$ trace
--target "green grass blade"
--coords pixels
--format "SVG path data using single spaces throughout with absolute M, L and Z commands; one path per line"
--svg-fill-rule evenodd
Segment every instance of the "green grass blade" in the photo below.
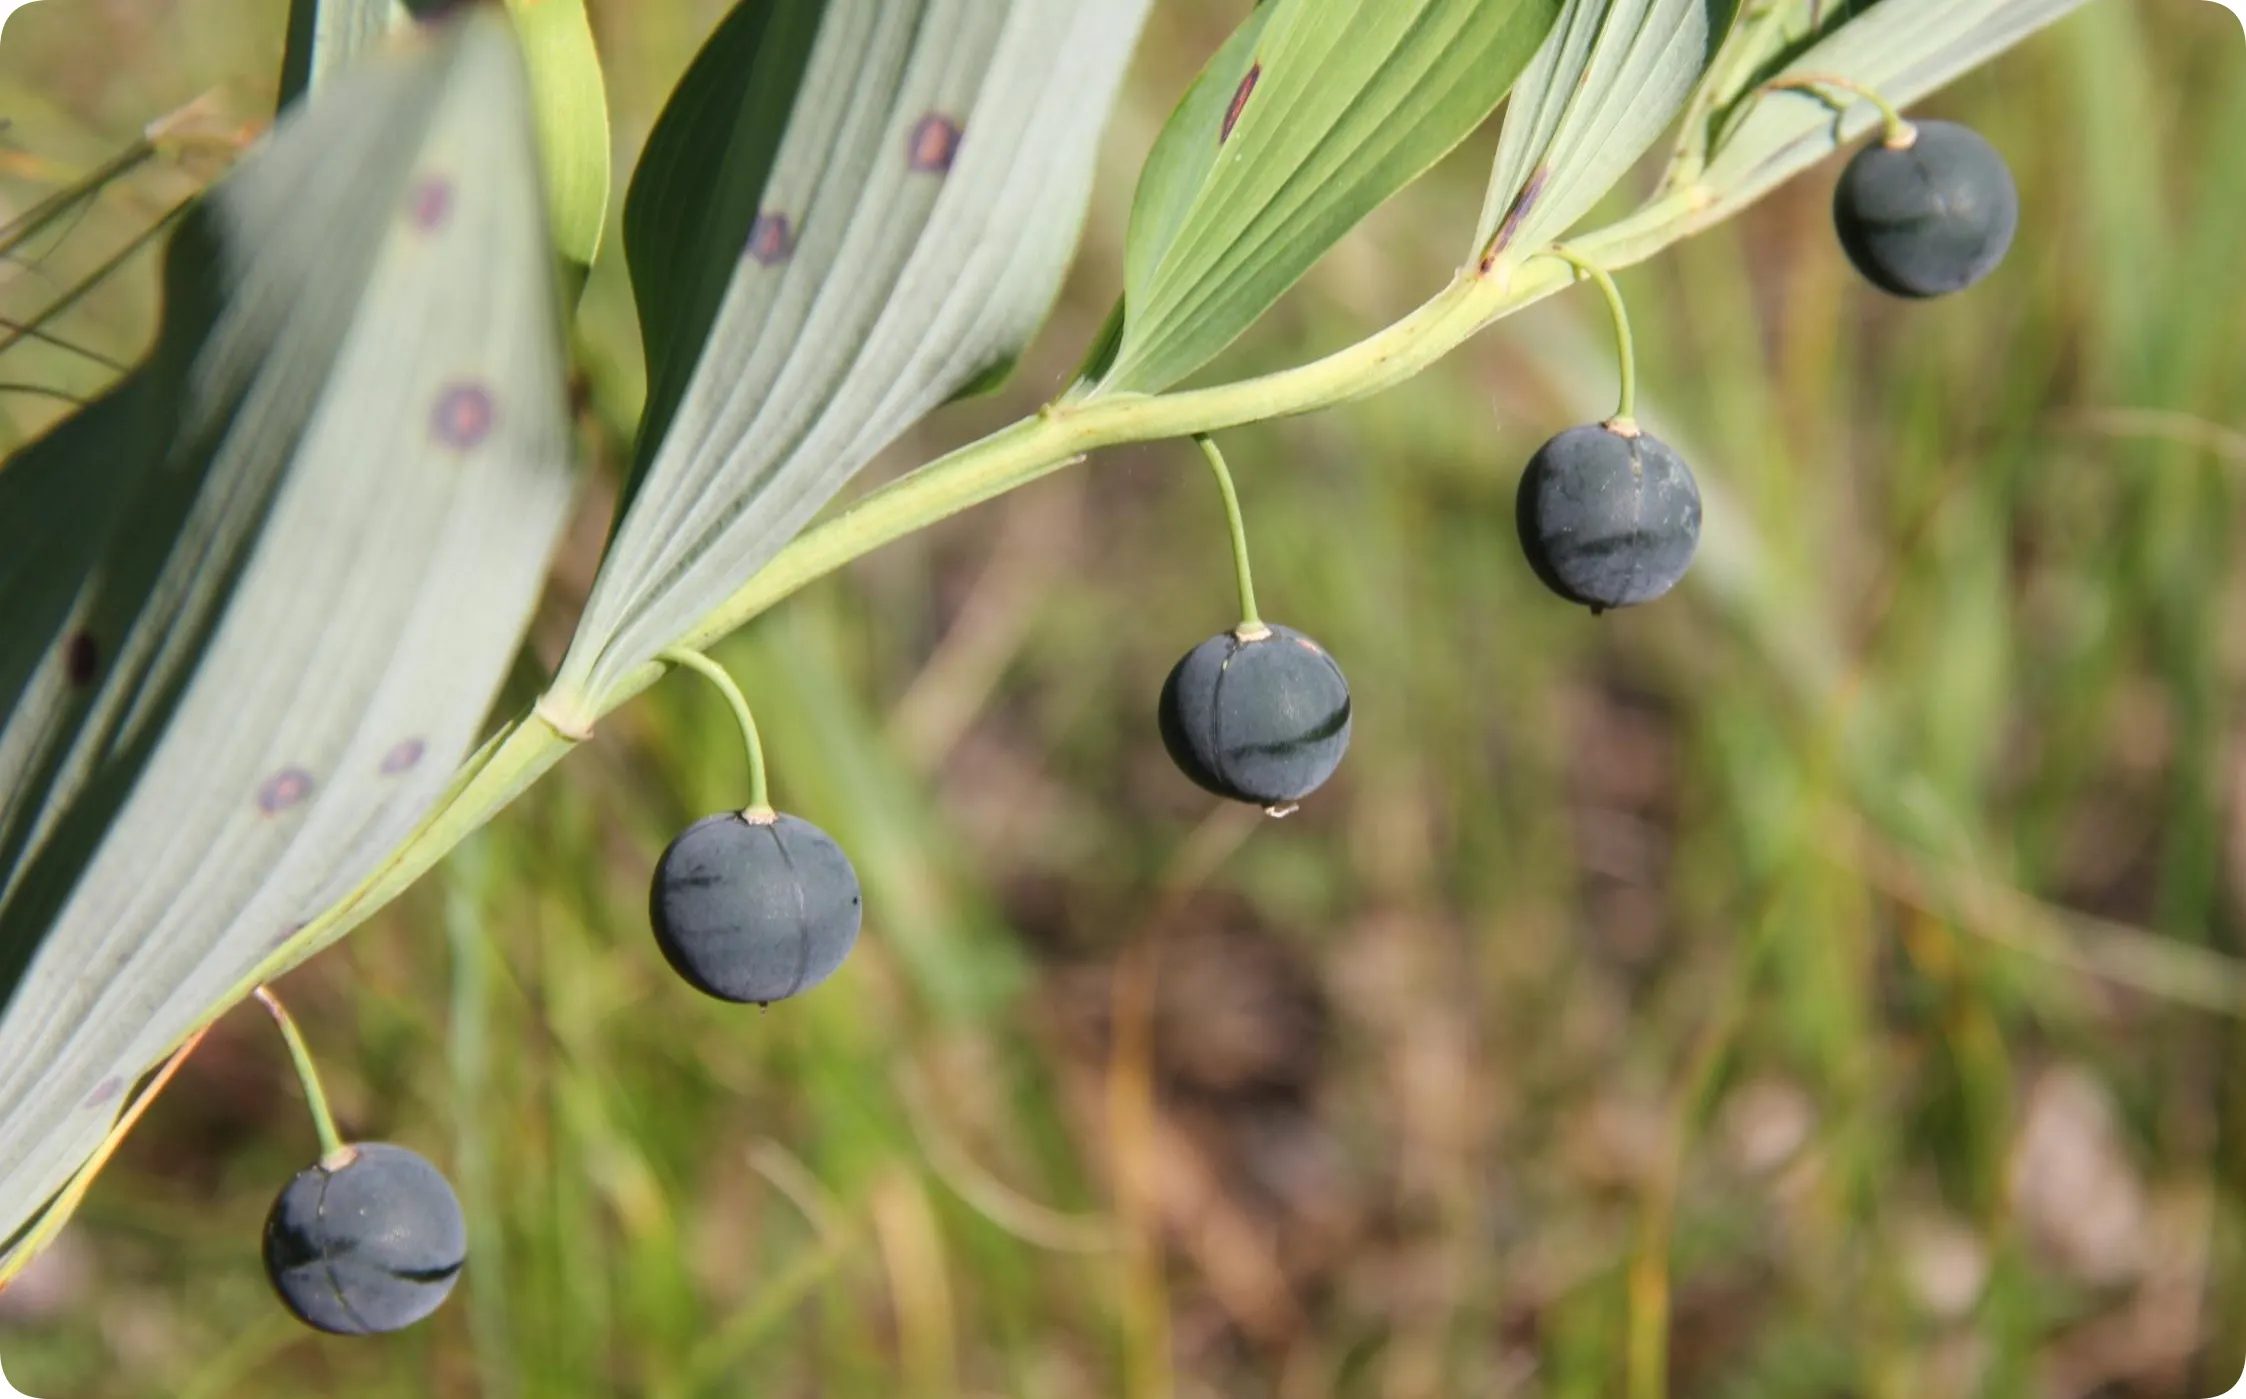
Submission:
M 1227 346 L 1357 222 L 1462 140 L 1493 111 L 1551 29 L 1558 0 L 1276 0 L 1258 8 L 1205 68 L 1166 125 L 1147 163 L 1134 204 L 1126 254 L 1126 317 L 1119 346 L 1098 391 L 1155 391 L 1174 384 Z
M 167 250 L 164 327 L 153 357 L 115 390 L 0 471 L 0 866 L 0 1236 L 12 1235 L 104 1133 L 121 1089 L 236 992 L 247 971 L 373 868 L 434 802 L 473 743 L 525 627 L 573 487 L 558 307 L 521 59 L 504 20 L 475 18 L 420 52 L 362 65 L 293 117 L 180 225 Z
M 681 634 L 779 550 L 862 464 L 914 421 L 964 390 L 986 387 L 1040 325 L 1074 247 L 1089 194 L 1095 144 L 1147 7 L 1145 0 L 1086 6 L 1067 0 L 961 0 L 957 3 L 752 3 L 729 14 L 672 98 L 627 201 L 626 239 L 649 348 L 650 396 L 636 484 L 556 688 L 563 711 L 600 695 Z

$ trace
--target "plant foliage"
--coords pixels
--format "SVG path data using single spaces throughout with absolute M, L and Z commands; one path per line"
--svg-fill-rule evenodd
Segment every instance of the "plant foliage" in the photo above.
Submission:
M 533 606 L 572 488 L 558 305 L 520 59 L 504 18 L 478 17 L 420 51 L 363 65 L 302 107 L 180 226 L 167 248 L 162 338 L 146 365 L 0 471 L 0 953 L 0 1237 L 10 1235 L 102 1138 L 128 1085 L 230 996 L 240 979 L 385 856 L 433 803 L 473 744 Z
M 1730 29 L 1737 0 L 1571 0 L 1514 92 L 1475 240 L 1477 254 L 1500 259 L 1510 248 L 1536 249 L 1570 229 L 1670 126 Z
M 1002 377 L 1044 317 L 1075 246 L 1103 125 L 1149 0 L 743 0 L 724 18 L 663 111 L 625 203 L 625 251 L 642 316 L 650 395 L 623 508 L 578 632 L 546 701 L 462 764 L 522 632 L 571 487 L 554 244 L 579 264 L 595 256 L 608 198 L 606 104 L 581 0 L 521 0 L 515 28 L 488 11 L 387 49 L 404 13 L 392 0 L 295 0 L 283 91 L 311 95 L 170 240 L 163 335 L 145 366 L 0 471 L 0 1237 L 11 1237 L 100 1141 L 132 1080 L 269 968 L 341 935 L 514 793 L 770 563 L 873 455 L 938 405 Z M 1123 303 L 1086 380 L 1062 404 L 898 483 L 879 522 L 833 531 L 798 583 L 885 536 L 1027 479 L 1088 448 L 1333 403 L 1397 378 L 1564 279 L 1511 289 L 1473 265 L 1415 316 L 1315 366 L 1219 390 L 1164 394 L 1219 353 L 1366 214 L 1469 134 L 1516 84 L 1474 247 L 1521 260 L 1571 230 L 1679 116 L 1677 143 L 1654 200 L 1603 238 L 1616 261 L 1639 258 L 1731 213 L 1872 124 L 1868 104 L 1762 87 L 1776 77 L 1837 73 L 1907 103 L 2075 7 L 2081 0 L 1885 0 L 1844 7 L 1777 0 L 1735 20 L 1729 0 L 1270 0 L 1213 57 L 1155 141 L 1129 219 Z
M 1098 378 L 1100 392 L 1151 392 L 1173 385 L 1231 343 L 1350 228 L 1473 131 L 1501 101 L 1553 25 L 1557 0 L 1278 0 L 1258 7 L 1204 69 L 1159 136 L 1142 174 L 1130 219 L 1121 335 Z
M 1073 251 L 1090 191 L 1094 146 L 1146 9 L 1146 0 L 974 0 L 953 4 L 745 0 L 720 26 L 666 107 L 628 199 L 626 240 L 649 348 L 650 396 L 631 495 L 556 688 L 566 701 L 601 695 L 675 639 L 772 556 L 880 449 L 934 407 L 1004 371 L 1042 321 Z

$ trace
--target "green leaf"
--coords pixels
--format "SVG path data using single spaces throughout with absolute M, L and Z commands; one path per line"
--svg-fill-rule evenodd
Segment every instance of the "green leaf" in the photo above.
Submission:
M 504 18 L 475 16 L 413 53 L 363 62 L 299 108 L 179 226 L 166 251 L 164 325 L 152 357 L 109 394 L 0 469 L 0 1111 L 0 1239 L 12 1235 L 104 1135 L 128 1085 L 219 1006 L 288 936 L 372 870 L 431 806 L 472 744 L 524 631 L 573 489 L 559 310 L 522 64 Z
M 556 248 L 581 268 L 589 267 L 597 256 L 606 224 L 611 181 L 611 136 L 604 76 L 583 0 L 509 0 L 528 70 Z
M 1680 151 L 1664 183 L 1674 188 L 1694 187 L 1696 222 L 1703 225 L 1721 220 L 1785 180 L 1872 129 L 1881 120 L 1872 104 L 1835 93 L 1845 112 L 1818 94 L 1802 90 L 1759 91 L 1768 81 L 1800 75 L 1838 75 L 1875 89 L 1898 107 L 1913 102 L 2084 4 L 2086 0 L 1878 0 L 1842 23 L 1796 42 L 1774 41 L 1784 61 L 1763 59 L 1763 48 L 1751 48 L 1736 67 L 1720 55 L 1717 66 L 1734 90 L 1735 118 L 1718 121 L 1717 146 L 1704 160 L 1690 143 Z M 1740 43 L 1757 43 L 1757 36 L 1742 25 Z
M 776 0 L 738 5 L 726 15 L 690 65 L 651 131 L 626 199 L 623 242 L 646 346 L 648 394 L 641 425 L 634 484 L 667 432 L 746 247 L 826 10 L 826 0 Z M 793 223 L 771 226 L 800 237 Z
M 627 198 L 625 236 L 648 344 L 650 396 L 635 485 L 549 704 L 597 697 L 671 643 L 775 554 L 863 464 L 913 422 L 1011 360 L 1041 324 L 1075 245 L 1090 190 L 1097 139 L 1141 25 L 1148 0 L 853 0 L 750 0 L 729 13 L 672 98 Z
M 1508 111 L 1475 243 L 1477 254 L 1495 261 L 1514 249 L 1533 252 L 1567 231 L 1599 201 L 1670 124 L 1693 91 L 1732 23 L 1737 0 L 1569 0 L 1561 18 L 1516 88 Z
M 1552 27 L 1559 0 L 1276 0 L 1257 9 L 1204 69 L 1166 125 L 1148 159 L 1133 206 L 1126 252 L 1126 314 L 1120 345 L 1096 391 L 1156 391 L 1177 382 L 1228 345 L 1355 224 L 1474 130 L 1501 100 Z

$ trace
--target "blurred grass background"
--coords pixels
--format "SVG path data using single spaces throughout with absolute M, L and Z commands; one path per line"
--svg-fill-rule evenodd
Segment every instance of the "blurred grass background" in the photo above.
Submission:
M 371 926 L 284 981 L 349 1133 L 411 1144 L 448 1169 L 470 1211 L 473 1261 L 451 1306 L 399 1338 L 341 1341 L 302 1331 L 266 1293 L 256 1239 L 272 1194 L 316 1149 L 279 1041 L 253 1006 L 222 1021 L 140 1128 L 55 1252 L 0 1302 L 0 1354 L 37 1396 L 1381 1396 L 2204 1396 L 2228 1388 L 2246 1354 L 2245 633 L 2237 549 L 2246 454 L 2246 94 L 2237 21 L 2205 0 L 2099 0 L 1927 107 L 1977 125 L 2011 158 L 2026 212 L 2011 260 L 1976 292 L 1925 306 L 1883 300 L 1853 277 L 1830 237 L 1828 164 L 1740 219 L 1620 278 L 1639 327 L 1644 418 L 1695 462 L 1709 501 L 1703 556 L 1678 596 L 1597 622 L 1543 594 L 1519 558 L 1510 508 L 1518 466 L 1548 433 L 1609 408 L 1614 374 L 1600 304 L 1584 290 L 1505 323 L 1414 383 L 1358 406 L 1230 433 L 1267 614 L 1322 638 L 1354 682 L 1357 740 L 1337 781 L 1283 823 L 1213 805 L 1170 769 L 1150 717 L 1167 666 L 1231 617 L 1221 513 L 1195 455 L 1175 444 L 1118 450 L 863 561 L 722 646 L 765 724 L 779 800 L 837 834 L 866 877 L 868 934 L 834 983 L 764 1014 L 704 1001 L 668 975 L 644 930 L 652 859 L 685 821 L 742 799 L 737 737 L 703 686 L 664 685 Z M 254 119 L 278 70 L 281 0 L 55 0 L 13 18 L 0 54 L 0 195 L 17 210 L 198 94 Z M 1162 0 L 1110 133 L 1081 265 L 1046 334 L 1002 396 L 941 413 L 867 478 L 910 466 L 1054 393 L 1112 299 L 1132 178 L 1162 116 L 1245 4 Z M 1349 238 L 1224 364 L 1273 368 L 1349 342 L 1428 295 L 1464 254 L 1495 134 L 1489 131 Z M 212 171 L 147 167 L 0 275 L 0 315 L 28 317 Z M 719 6 L 714 0 L 600 0 L 623 165 Z M 640 394 L 630 311 L 612 240 L 580 322 L 596 453 L 612 469 Z M 129 362 L 153 325 L 148 257 L 59 323 L 73 341 Z M 590 579 L 607 504 L 597 480 L 532 645 L 550 663 Z M 114 372 L 96 360 L 29 343 L 0 379 L 84 395 Z M 17 441 L 67 406 L 19 391 L 0 401 Z

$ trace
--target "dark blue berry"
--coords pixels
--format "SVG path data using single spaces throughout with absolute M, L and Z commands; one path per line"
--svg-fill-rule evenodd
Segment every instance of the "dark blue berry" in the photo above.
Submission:
M 1172 760 L 1190 780 L 1219 796 L 1270 806 L 1296 802 L 1326 782 L 1348 749 L 1352 718 L 1349 688 L 1338 666 L 1318 644 L 1290 628 L 1274 626 L 1252 640 L 1230 631 L 1208 638 L 1177 663 L 1165 683 L 1158 705 L 1159 729 Z
M 1951 122 L 1914 122 L 1915 140 L 1900 150 L 1876 141 L 1851 158 L 1834 191 L 1834 219 L 1841 244 L 1858 270 L 1878 287 L 1900 297 L 1924 298 L 1960 290 L 1982 279 L 2000 263 L 2015 236 L 2019 197 L 2004 158 L 1977 133 Z
M 656 865 L 649 910 L 656 940 L 669 965 L 700 991 L 728 1001 L 763 1004 L 784 999 L 823 982 L 839 968 L 856 942 L 862 915 L 859 880 L 845 853 L 817 826 L 785 814 L 753 820 L 739 813 L 721 813 L 693 823 L 672 842 Z
M 1684 574 L 1695 552 L 1701 524 L 1701 501 L 1692 473 L 1675 450 L 1643 431 L 1621 431 L 1604 423 L 1571 428 L 1542 445 L 1521 477 L 1516 502 L 1517 528 L 1526 557 L 1539 579 L 1560 596 L 1599 611 L 1650 601 L 1667 593 Z
M 263 1242 L 264 1265 L 279 1296 L 296 1317 L 319 1330 L 347 1336 L 397 1331 L 431 1314 L 450 1295 L 466 1256 L 466 1232 L 460 1204 L 444 1176 L 424 1158 L 405 1148 L 382 1142 L 350 1147 L 351 1159 L 335 1165 L 317 1164 L 297 1174 L 277 1198 L 266 1220 Z

